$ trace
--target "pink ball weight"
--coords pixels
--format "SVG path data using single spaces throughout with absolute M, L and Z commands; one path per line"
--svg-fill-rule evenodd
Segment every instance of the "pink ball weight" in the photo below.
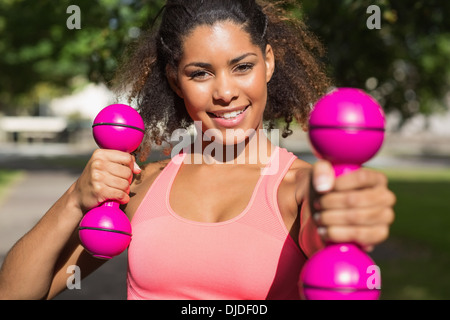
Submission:
M 128 105 L 118 104 L 113 104 L 100 111 L 100 112 L 94 120 L 93 127 L 93 134 L 96 142 L 100 148 L 118 150 L 130 153 L 136 150 L 141 143 L 144 136 L 145 126 L 141 117 L 137 111 Z
M 106 202 L 101 206 L 90 210 L 84 217 L 79 226 L 79 236 L 84 248 L 94 256 L 98 258 L 109 259 L 122 253 L 128 246 L 131 240 L 131 225 L 128 218 L 120 209 L 118 203 L 114 202 Z
M 79 238 L 85 249 L 97 258 L 109 259 L 120 254 L 127 248 L 131 240 L 131 225 L 126 215 L 121 211 L 117 202 L 111 201 L 107 201 L 101 206 L 93 209 L 84 216 L 79 226 Z M 144 123 L 138 112 L 128 105 L 118 104 L 113 104 L 103 109 L 94 120 L 93 129 L 94 138 L 100 148 L 116 150 L 129 153 L 136 150 L 141 143 L 144 136 L 145 128 Z
M 310 300 L 375 300 L 379 298 L 380 294 L 380 290 L 372 286 L 372 280 L 373 274 L 372 269 L 375 264 L 372 259 L 357 246 L 353 244 L 332 244 L 315 254 L 302 269 L 300 280 L 301 294 L 303 298 Z M 381 279 L 378 280 L 380 285 Z
M 318 158 L 326 159 L 336 166 L 353 166 L 357 168 L 370 159 L 377 153 L 383 143 L 384 137 L 385 118 L 384 113 L 380 105 L 369 95 L 359 89 L 349 88 L 340 88 L 331 92 L 318 101 L 311 113 L 309 125 L 309 138 L 314 152 Z
M 383 110 L 373 98 L 361 90 L 352 88 L 339 88 L 326 95 L 318 101 L 311 113 L 309 124 L 309 137 L 316 157 L 330 161 L 333 166 L 336 177 L 358 169 L 378 152 L 384 139 L 384 129 L 385 123 Z M 369 277 L 374 276 L 369 272 L 376 266 L 370 257 L 355 244 L 345 243 L 341 244 L 330 244 L 310 258 L 303 268 L 300 277 L 300 293 L 303 298 L 314 300 L 355 300 L 366 299 L 371 300 L 379 298 L 380 290 L 368 283 Z M 377 279 L 379 285 L 382 279 Z

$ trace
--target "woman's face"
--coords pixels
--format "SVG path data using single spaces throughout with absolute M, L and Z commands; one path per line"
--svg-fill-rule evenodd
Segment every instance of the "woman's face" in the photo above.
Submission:
M 215 129 L 215 139 L 218 132 L 222 138 L 222 143 L 233 144 L 243 141 L 254 130 L 262 129 L 262 121 L 267 99 L 267 83 L 273 74 L 274 66 L 274 58 L 272 48 L 268 45 L 264 54 L 258 46 L 252 43 L 249 34 L 239 26 L 231 22 L 222 22 L 209 26 L 203 25 L 195 28 L 185 39 L 183 46 L 184 52 L 177 71 L 176 77 L 169 77 L 172 87 L 183 100 L 189 114 L 194 121 L 200 121 L 204 133 L 210 129 Z

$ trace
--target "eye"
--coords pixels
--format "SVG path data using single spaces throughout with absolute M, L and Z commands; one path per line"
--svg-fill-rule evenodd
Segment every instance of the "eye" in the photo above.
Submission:
M 237 65 L 234 70 L 239 73 L 246 73 L 252 70 L 254 66 L 254 64 L 250 63 L 243 63 L 238 65 Z
M 207 79 L 210 75 L 207 71 L 203 70 L 198 70 L 191 72 L 189 75 L 190 78 L 193 79 L 202 80 Z

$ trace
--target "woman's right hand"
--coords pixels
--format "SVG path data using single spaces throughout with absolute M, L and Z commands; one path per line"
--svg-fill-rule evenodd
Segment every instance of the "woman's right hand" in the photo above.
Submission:
M 142 171 L 137 164 L 133 155 L 121 151 L 102 149 L 97 149 L 93 154 L 81 175 L 75 184 L 74 193 L 79 208 L 84 213 L 108 200 L 112 200 L 117 201 L 122 204 L 126 204 L 130 199 L 129 195 L 130 185 L 133 178 L 133 174 L 138 174 Z

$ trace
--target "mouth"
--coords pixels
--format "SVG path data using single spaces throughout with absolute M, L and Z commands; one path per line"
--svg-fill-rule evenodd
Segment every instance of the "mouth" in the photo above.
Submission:
M 225 112 L 217 113 L 207 112 L 208 115 L 212 118 L 222 119 L 227 120 L 233 120 L 243 113 L 248 109 L 250 105 L 249 105 L 244 108 L 240 110 L 237 110 L 229 112 Z

